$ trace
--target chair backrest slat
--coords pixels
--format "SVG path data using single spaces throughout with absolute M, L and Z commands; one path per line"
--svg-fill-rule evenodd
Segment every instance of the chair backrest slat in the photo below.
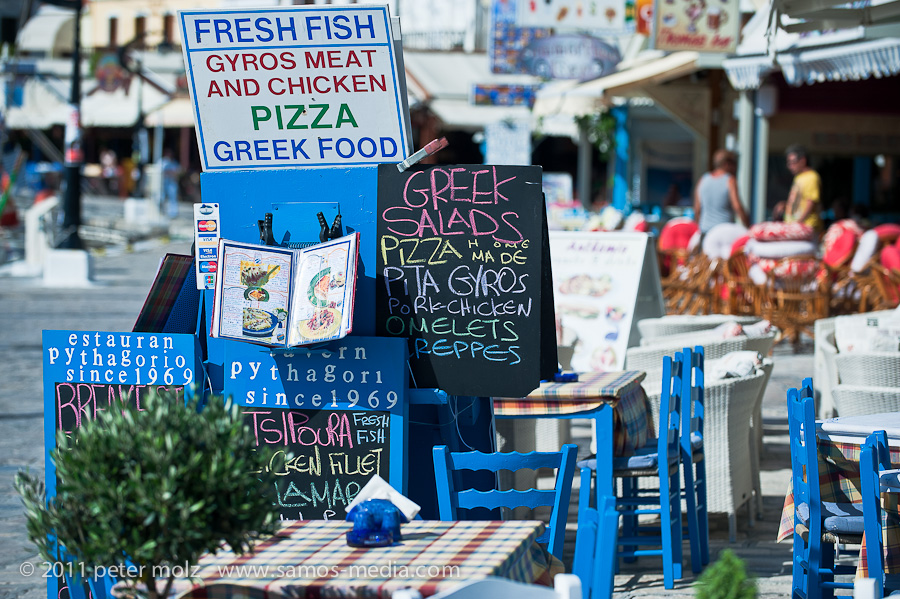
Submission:
M 882 526 L 880 471 L 890 468 L 889 456 L 886 466 L 883 460 L 888 451 L 886 431 L 882 430 L 870 434 L 860 450 L 860 477 L 863 508 L 864 530 L 866 538 L 866 555 L 869 577 L 875 579 L 876 594 L 880 598 L 883 594 L 884 576 L 884 544 Z
M 815 412 L 811 379 L 805 379 L 802 390 L 789 389 L 787 393 L 790 447 L 793 490 L 795 509 L 795 537 L 800 534 L 800 522 L 796 507 L 805 503 L 809 508 L 809 536 L 812 540 L 821 538 L 822 528 L 818 458 L 816 444 Z
M 558 452 L 535 452 L 521 453 L 517 452 L 487 453 L 476 451 L 460 453 L 450 453 L 450 463 L 453 470 L 486 470 L 496 472 L 502 470 L 508 470 L 513 471 L 521 469 L 558 468 L 563 458 L 562 454 Z
M 504 453 L 452 452 L 445 446 L 434 447 L 433 454 L 440 520 L 459 520 L 458 510 L 478 508 L 495 509 L 502 507 L 513 508 L 523 506 L 530 507 L 553 506 L 548 525 L 549 551 L 555 556 L 561 558 L 568 509 L 575 466 L 577 447 L 572 444 L 566 444 L 557 452 Z M 524 469 L 555 468 L 557 472 L 554 490 L 500 491 L 496 490 L 482 491 L 455 488 L 454 472 L 458 470 L 476 470 L 494 472 L 505 470 L 514 470 Z
M 499 490 L 481 491 L 470 489 L 458 492 L 457 501 L 457 509 L 463 509 L 484 508 L 488 509 L 524 507 L 534 508 L 554 505 L 556 497 L 556 490 L 540 490 L 534 489 L 497 491 Z
M 660 414 L 657 450 L 660 464 L 666 464 L 678 459 L 679 454 L 682 404 L 683 380 L 685 373 L 683 352 L 676 352 L 674 361 L 670 356 L 665 356 L 663 360 L 663 382 L 660 401 Z

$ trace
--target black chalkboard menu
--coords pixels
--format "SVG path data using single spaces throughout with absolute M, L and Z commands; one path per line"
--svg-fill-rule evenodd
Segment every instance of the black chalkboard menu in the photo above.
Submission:
M 223 392 L 238 404 L 248 427 L 255 437 L 255 446 L 271 457 L 265 467 L 276 474 L 274 488 L 260 488 L 270 498 L 283 520 L 310 519 L 344 519 L 348 505 L 375 474 L 402 493 L 406 491 L 406 442 L 407 390 L 406 344 L 404 340 L 350 335 L 342 339 L 317 346 L 282 350 L 264 349 L 252 344 L 228 340 L 225 346 L 225 374 Z
M 340 519 L 346 516 L 345 508 L 374 474 L 390 480 L 390 462 L 391 420 L 389 412 L 364 410 L 293 410 L 257 408 L 241 406 L 246 425 L 256 434 L 257 446 L 267 448 L 273 455 L 266 468 L 277 475 L 275 488 L 270 490 L 282 520 Z
M 393 165 L 380 165 L 378 173 L 376 273 L 376 335 L 408 338 L 412 387 L 439 388 L 453 395 L 501 396 L 524 396 L 538 386 L 541 372 L 542 272 L 543 245 L 542 222 L 544 216 L 540 167 L 473 165 L 416 166 L 402 173 Z

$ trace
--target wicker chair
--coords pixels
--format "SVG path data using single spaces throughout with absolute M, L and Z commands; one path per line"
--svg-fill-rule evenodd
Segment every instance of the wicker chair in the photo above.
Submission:
M 704 453 L 707 464 L 707 483 L 708 511 L 715 513 L 727 513 L 729 518 L 729 541 L 734 542 L 736 535 L 736 510 L 750 501 L 755 490 L 760 488 L 759 482 L 753 479 L 759 477 L 759 470 L 753 471 L 753 459 L 755 443 L 751 428 L 746 425 L 751 419 L 759 397 L 764 393 L 764 386 L 768 376 L 764 371 L 739 379 L 726 379 L 707 384 L 705 392 L 705 416 Z M 749 505 L 750 523 L 754 523 L 753 508 Z
M 868 296 L 869 304 L 868 308 L 872 310 L 883 310 L 895 308 L 900 302 L 900 275 L 877 262 L 871 265 L 870 273 L 875 291 L 872 295 Z
M 698 331 L 693 333 L 687 333 L 654 339 L 641 339 L 640 347 L 644 348 L 658 346 L 673 346 L 678 345 L 682 347 L 694 345 L 704 345 L 722 340 L 722 336 L 706 331 Z M 745 350 L 754 351 L 766 356 L 775 344 L 777 333 L 771 332 L 761 336 L 745 336 L 747 340 Z
M 728 322 L 737 322 L 741 324 L 751 324 L 759 321 L 760 317 L 748 316 L 738 316 L 718 314 L 698 315 L 673 315 L 656 318 L 647 318 L 640 320 L 637 324 L 641 337 L 642 344 L 647 340 L 649 344 L 658 344 L 660 338 L 699 331 L 709 330 Z
M 689 263 L 693 255 L 690 251 L 681 249 L 673 250 L 658 250 L 658 257 L 661 273 L 661 283 L 663 295 L 668 313 L 679 313 L 678 308 L 687 299 L 689 292 L 688 280 L 689 276 Z
M 766 389 L 774 367 L 773 359 L 764 359 L 761 370 L 764 374 L 764 379 L 760 387 L 758 396 L 755 402 L 751 424 L 751 473 L 757 504 L 757 517 L 763 518 L 763 500 L 761 488 L 761 457 L 763 450 L 764 427 L 762 417 L 762 406 Z
M 683 349 L 685 344 L 663 342 L 659 344 L 642 347 L 630 347 L 626 351 L 624 370 L 642 370 L 648 373 L 648 379 L 651 373 L 661 372 L 663 359 L 664 356 L 672 356 Z M 746 350 L 748 338 L 744 336 L 737 337 L 704 343 L 705 356 L 706 360 L 718 359 L 731 352 Z
M 834 401 L 840 416 L 851 416 L 886 413 L 900 411 L 900 389 L 891 387 L 882 387 L 839 384 L 832 390 Z
M 752 281 L 748 274 L 749 262 L 746 255 L 742 250 L 729 257 L 721 271 L 723 284 L 727 297 L 723 303 L 723 312 L 734 315 L 761 316 L 762 312 L 764 287 L 758 285 Z
M 818 419 L 826 419 L 834 416 L 834 401 L 832 395 L 832 389 L 838 385 L 837 369 L 835 362 L 837 350 L 834 340 L 835 318 L 817 319 L 814 325 L 814 376 Z
M 747 337 L 747 350 L 755 351 L 763 356 L 767 356 L 774 346 L 779 332 L 775 332 L 771 332 L 764 335 Z
M 830 292 L 826 271 L 821 266 L 821 262 L 814 258 L 798 256 L 779 260 L 768 274 L 763 305 L 763 313 L 767 319 L 783 331 L 785 339 L 789 339 L 795 344 L 799 344 L 803 332 L 812 337 L 815 320 L 829 316 Z M 780 275 L 779 273 L 789 271 L 791 261 L 808 260 L 815 265 L 806 272 L 789 275 Z
M 736 511 L 747 503 L 751 525 L 755 521 L 754 514 L 761 506 L 750 503 L 755 492 L 761 499 L 759 478 L 760 474 L 758 448 L 754 426 L 761 422 L 756 415 L 765 392 L 765 386 L 771 373 L 773 362 L 765 359 L 762 370 L 748 377 L 707 381 L 704 398 L 704 454 L 706 462 L 707 493 L 708 511 L 712 513 L 727 513 L 729 520 L 729 541 L 736 542 Z M 658 416 L 661 387 L 661 379 L 651 380 L 647 378 L 643 384 L 654 420 Z
M 849 385 L 897 388 L 896 392 L 900 395 L 900 352 L 854 352 L 850 353 L 838 353 L 835 357 L 838 381 L 843 385 Z M 844 416 L 845 414 L 839 411 L 839 415 Z
M 836 268 L 825 265 L 831 286 L 829 311 L 832 316 L 866 312 L 868 300 L 875 292 L 873 288 L 873 281 L 868 268 L 878 260 L 874 258 L 860 273 L 851 270 L 849 263 Z

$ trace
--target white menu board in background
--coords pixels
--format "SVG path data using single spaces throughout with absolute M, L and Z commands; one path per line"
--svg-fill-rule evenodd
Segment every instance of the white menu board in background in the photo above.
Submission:
M 640 343 L 633 331 L 636 313 L 638 318 L 663 316 L 664 311 L 658 270 L 649 235 L 640 233 L 606 232 L 574 232 L 550 231 L 550 239 L 554 294 L 559 346 L 573 346 L 571 369 L 579 372 L 621 370 L 624 366 L 626 348 Z
M 486 151 L 484 163 L 492 165 L 496 164 L 526 166 L 531 165 L 532 146 L 531 139 L 531 124 L 526 121 L 500 121 L 488 124 L 485 128 Z

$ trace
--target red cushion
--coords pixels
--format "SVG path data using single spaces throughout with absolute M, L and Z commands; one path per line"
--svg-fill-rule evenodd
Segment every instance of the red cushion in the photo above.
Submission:
M 882 242 L 886 244 L 890 244 L 900 239 L 900 224 L 890 223 L 879 225 L 873 228 Z
M 849 219 L 845 219 L 835 223 L 829 227 L 823 239 L 825 251 L 823 259 L 828 266 L 836 268 L 846 264 L 853 256 L 862 231 L 855 222 Z
M 818 266 L 817 261 L 813 259 L 801 258 L 780 261 L 776 259 L 759 259 L 756 264 L 766 273 L 773 272 L 776 277 L 782 277 L 791 278 L 808 274 L 814 272 Z
M 692 220 L 685 217 L 677 217 L 667 222 L 663 227 L 660 233 L 659 242 L 659 248 L 662 250 L 687 249 L 692 236 L 699 230 L 697 224 Z
M 880 259 L 882 266 L 900 273 L 900 249 L 895 246 L 887 246 L 881 251 Z
M 734 255 L 739 252 L 744 250 L 747 243 L 750 239 L 750 235 L 744 235 L 736 240 L 731 247 L 730 255 Z
M 750 236 L 754 239 L 764 241 L 807 240 L 812 240 L 814 231 L 811 227 L 802 223 L 764 222 L 752 226 L 750 229 Z

